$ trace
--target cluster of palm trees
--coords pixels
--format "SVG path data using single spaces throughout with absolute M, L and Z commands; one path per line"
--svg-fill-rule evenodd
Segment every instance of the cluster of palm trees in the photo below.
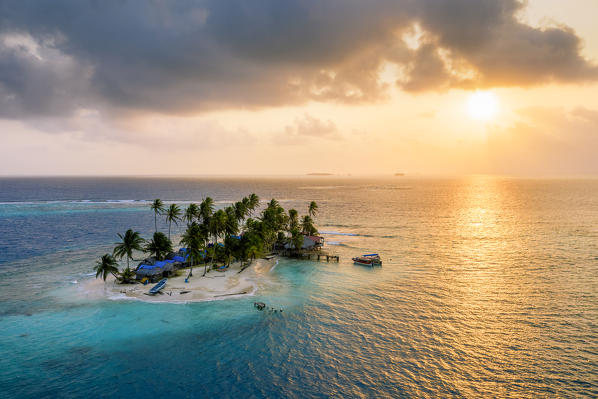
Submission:
M 214 200 L 208 196 L 198 205 L 191 203 L 184 212 L 184 219 L 187 225 L 180 242 L 186 246 L 190 260 L 190 276 L 192 276 L 193 265 L 200 259 L 204 259 L 204 276 L 207 272 L 207 260 L 211 259 L 212 265 L 215 260 L 223 260 L 229 264 L 232 258 L 244 259 L 247 254 L 257 256 L 257 249 L 246 248 L 240 249 L 247 241 L 237 235 L 244 230 L 246 219 L 254 214 L 260 202 L 259 197 L 254 193 L 229 206 L 215 211 Z M 222 237 L 222 243 L 218 242 Z
M 312 201 L 309 206 L 307 214 L 300 221 L 298 212 L 292 208 L 287 213 L 276 200 L 272 199 L 258 217 L 252 218 L 260 203 L 259 196 L 252 194 L 223 209 L 215 210 L 214 200 L 208 196 L 199 205 L 192 203 L 183 212 L 178 205 L 172 204 L 167 208 L 160 199 L 154 200 L 149 207 L 154 212 L 155 230 L 152 239 L 145 241 L 139 233 L 129 229 L 124 235 L 118 234 L 120 240 L 116 245 L 112 254 L 104 254 L 96 264 L 96 277 L 102 277 L 105 281 L 107 276 L 112 274 L 122 283 L 130 282 L 134 277 L 134 272 L 129 268 L 134 251 L 147 252 L 160 261 L 174 249 L 170 238 L 172 222 L 176 225 L 181 221 L 186 221 L 186 228 L 179 242 L 186 246 L 191 268 L 189 275 L 192 276 L 193 266 L 202 259 L 204 263 L 204 275 L 206 274 L 208 262 L 222 261 L 229 265 L 232 259 L 244 261 L 252 260 L 266 251 L 271 251 L 276 244 L 292 243 L 295 248 L 300 248 L 303 243 L 303 235 L 318 234 L 313 222 L 318 210 L 317 204 Z M 168 225 L 168 236 L 157 230 L 158 215 L 164 215 Z M 119 272 L 117 260 L 126 258 L 126 268 Z

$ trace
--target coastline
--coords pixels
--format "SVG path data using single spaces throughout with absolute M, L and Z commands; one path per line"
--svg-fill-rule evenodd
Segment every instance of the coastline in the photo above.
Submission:
M 137 300 L 150 303 L 175 303 L 182 304 L 196 302 L 212 301 L 254 295 L 262 286 L 271 282 L 273 278 L 269 274 L 278 263 L 278 258 L 269 259 L 255 259 L 251 265 L 240 273 L 240 262 L 233 262 L 226 271 L 211 270 L 203 277 L 204 267 L 200 265 L 193 268 L 193 275 L 186 284 L 185 282 L 189 269 L 181 269 L 179 276 L 169 278 L 164 288 L 160 293 L 153 296 L 146 294 L 156 284 L 117 284 L 114 277 L 110 276 L 105 282 L 100 279 L 91 279 L 79 285 L 80 294 L 90 299 L 131 300 Z

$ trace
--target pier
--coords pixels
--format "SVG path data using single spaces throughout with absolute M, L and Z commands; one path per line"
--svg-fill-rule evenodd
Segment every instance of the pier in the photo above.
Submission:
M 339 256 L 326 251 L 318 250 L 286 250 L 282 252 L 283 256 L 299 258 L 310 260 L 314 260 L 321 261 L 326 260 L 326 262 L 339 262 Z

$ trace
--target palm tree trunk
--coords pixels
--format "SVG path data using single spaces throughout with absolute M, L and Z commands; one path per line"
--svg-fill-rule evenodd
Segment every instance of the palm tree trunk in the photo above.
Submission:
M 157 234 L 157 211 L 155 211 L 155 231 Z
M 168 237 L 170 241 L 171 224 L 173 222 L 169 221 L 169 224 Z

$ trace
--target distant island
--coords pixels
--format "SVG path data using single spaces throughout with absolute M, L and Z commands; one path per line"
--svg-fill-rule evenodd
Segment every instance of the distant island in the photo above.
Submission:
M 308 176 L 330 176 L 334 175 L 332 173 L 318 172 L 314 172 L 312 173 L 307 173 Z
M 399 177 L 405 176 L 405 173 L 395 173 L 394 176 Z

